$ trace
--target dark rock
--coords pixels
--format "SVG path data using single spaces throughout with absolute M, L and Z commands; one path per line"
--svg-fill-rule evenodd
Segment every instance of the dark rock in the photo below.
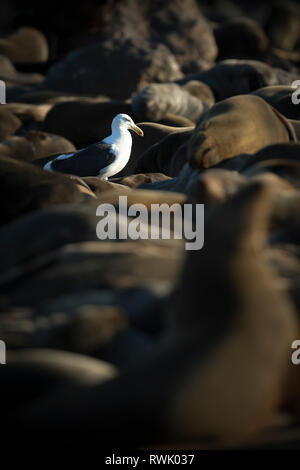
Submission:
M 263 58 L 269 47 L 269 41 L 263 30 L 257 22 L 249 18 L 237 18 L 223 23 L 222 23 L 214 29 L 214 33 L 218 48 L 218 60 L 222 60 L 231 58 L 246 59 L 257 59 L 261 57 Z
M 182 76 L 179 66 L 175 58 L 165 45 L 159 44 L 150 46 L 146 44 L 135 44 L 131 39 L 125 42 L 109 41 L 94 44 L 72 52 L 63 60 L 51 67 L 46 79 L 43 84 L 43 88 L 79 93 L 101 93 L 115 99 L 127 99 L 135 92 L 144 88 L 148 83 L 172 81 L 178 79 Z
M 296 3 L 287 1 L 276 1 L 272 6 L 270 14 L 266 21 L 265 28 L 268 36 L 272 45 L 280 49 L 288 50 L 292 50 L 300 36 L 300 8 Z

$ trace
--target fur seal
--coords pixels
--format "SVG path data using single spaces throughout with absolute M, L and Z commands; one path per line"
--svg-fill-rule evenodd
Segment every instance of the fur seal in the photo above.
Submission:
M 13 62 L 27 63 L 44 62 L 48 60 L 49 51 L 47 41 L 43 33 L 32 27 L 23 27 L 8 37 L 6 38 L 0 38 L 0 53 L 6 56 Z
M 189 93 L 188 83 L 185 87 L 174 83 L 156 84 L 150 84 L 133 98 L 132 103 L 132 107 L 134 114 L 138 120 L 155 121 L 160 121 L 168 113 L 183 116 L 189 119 L 193 122 L 197 122 L 207 107 L 211 106 L 214 102 L 214 98 L 209 88 L 203 83 L 195 81 L 192 89 L 194 94 Z M 203 97 L 201 100 L 201 91 L 199 89 L 197 95 L 195 90 L 196 86 L 203 89 Z
M 187 76 L 182 79 L 177 80 L 176 83 L 180 84 L 184 84 L 191 80 L 199 80 L 205 83 L 211 88 L 217 101 L 223 100 L 234 95 L 246 94 L 256 90 L 256 89 L 271 85 L 289 85 L 298 78 L 297 73 L 290 73 L 278 68 L 270 66 L 262 62 L 253 60 L 248 60 L 228 59 L 218 63 L 209 69 L 199 73 Z
M 144 122 L 138 124 L 144 132 L 144 139 L 138 139 L 133 135 L 133 146 L 131 158 L 126 168 L 121 174 L 127 176 L 133 173 L 140 173 L 159 172 L 164 173 L 164 171 L 157 166 L 156 167 L 150 154 L 159 153 L 162 157 L 165 153 L 167 159 L 177 148 L 178 143 L 180 139 L 176 141 L 175 135 L 180 135 L 183 137 L 188 132 L 194 128 L 194 126 L 184 127 L 180 127 L 168 126 L 157 123 Z M 166 145 L 164 145 L 165 139 L 167 139 Z M 157 155 L 157 161 L 161 158 Z
M 0 269 L 1 275 L 7 276 L 7 271 L 21 265 L 27 261 L 31 261 L 36 257 L 47 257 L 47 254 L 67 244 L 76 243 L 82 241 L 97 241 L 95 228 L 97 223 L 97 219 L 95 213 L 95 207 L 91 206 L 69 204 L 65 205 L 43 208 L 43 210 L 36 211 L 24 214 L 11 221 L 1 228 L 0 235 L 0 249 L 2 260 Z M 64 183 L 66 178 L 62 175 Z M 66 179 L 68 184 L 71 184 L 68 179 Z M 42 230 L 43 236 L 40 235 Z M 47 229 L 49 226 L 51 230 Z
M 171 133 L 155 144 L 150 147 L 142 153 L 136 163 L 134 170 L 135 173 L 139 173 L 158 172 L 163 173 L 168 176 L 176 176 L 186 162 L 186 145 L 193 134 L 195 128 L 183 128 Z
M 291 142 L 289 143 L 281 143 L 267 146 L 263 148 L 254 155 L 252 155 L 251 159 L 244 165 L 241 171 L 245 173 L 252 167 L 260 163 L 268 163 L 268 161 L 277 160 L 281 161 L 283 166 L 285 161 L 288 162 L 294 161 L 300 163 L 300 157 L 299 152 L 300 148 L 300 144 L 296 142 Z
M 6 223 L 20 216 L 29 212 L 44 208 L 50 205 L 82 201 L 83 198 L 76 184 L 69 178 L 62 175 L 55 175 L 35 167 L 30 164 L 6 157 L 0 155 L 0 176 L 1 180 L 0 191 L 1 197 L 3 201 L 1 215 L 1 224 Z M 6 197 L 9 193 L 10 197 Z
M 190 127 L 194 125 L 194 123 L 189 119 L 182 116 L 176 115 L 170 114 L 172 113 L 167 113 L 164 118 L 163 118 L 158 122 L 162 125 L 164 125 L 174 127 Z
M 290 346 L 298 330 L 294 309 L 288 296 L 276 289 L 276 278 L 261 254 L 266 232 L 270 201 L 264 187 L 256 184 L 245 189 L 234 198 L 211 213 L 206 225 L 209 236 L 204 251 L 189 253 L 182 274 L 182 278 L 170 301 L 168 328 L 160 345 L 150 356 L 115 378 L 92 386 L 67 388 L 27 404 L 9 421 L 8 436 L 17 429 L 28 437 L 66 446 L 70 443 L 83 446 L 83 430 L 87 445 L 91 447 L 98 445 L 99 434 L 103 429 L 102 444 L 143 445 L 158 442 L 210 442 L 216 445 L 240 443 L 249 436 L 259 432 L 267 423 L 282 400 L 290 362 Z M 227 225 L 220 230 L 220 220 L 226 215 Z M 222 262 L 216 274 L 214 267 L 216 258 Z M 202 303 L 201 316 L 198 307 L 199 295 Z M 265 330 L 269 331 L 269 341 L 265 341 Z
M 224 160 L 242 154 L 252 154 L 266 146 L 271 144 L 288 142 L 297 140 L 294 129 L 287 119 L 263 100 L 263 99 L 253 95 L 242 95 L 232 97 L 215 104 L 203 117 L 199 122 L 188 144 L 188 148 L 187 152 L 190 165 L 194 168 L 208 168 L 219 163 Z
M 35 105 L 23 103 L 5 103 L 5 108 L 19 118 L 24 122 L 29 121 L 42 122 L 52 106 L 51 104 L 43 104 Z
M 295 90 L 290 86 L 279 85 L 275 86 L 270 86 L 261 88 L 251 93 L 262 98 L 273 107 L 287 118 L 292 119 L 298 119 L 300 116 L 300 111 L 298 107 L 292 102 L 292 95 Z
M 237 400 L 233 399 L 232 404 L 235 408 L 234 419 L 222 419 L 222 423 L 227 423 L 222 430 L 226 435 L 226 440 L 234 436 L 234 428 L 240 426 L 241 421 L 245 419 L 242 433 L 256 430 L 272 411 L 281 400 L 282 385 L 286 380 L 289 367 L 289 354 L 291 338 L 295 335 L 299 327 L 293 306 L 288 296 L 276 289 L 276 278 L 263 259 L 261 252 L 267 232 L 268 219 L 270 215 L 271 200 L 267 185 L 255 183 L 241 190 L 232 200 L 217 208 L 209 215 L 206 224 L 206 244 L 203 250 L 190 255 L 183 272 L 183 282 L 178 286 L 179 297 L 175 296 L 173 305 L 178 313 L 177 331 L 189 330 L 191 324 L 202 323 L 202 318 L 196 308 L 199 291 L 204 305 L 209 305 L 215 313 L 219 312 L 218 304 L 226 305 L 226 311 L 236 312 L 237 316 L 222 318 L 219 330 L 229 329 L 227 338 L 214 354 L 222 363 L 221 370 L 219 363 L 218 371 L 227 369 L 225 365 L 226 361 L 235 378 L 232 375 L 230 398 L 233 393 L 237 393 Z M 205 435 L 212 436 L 213 428 L 218 421 L 220 409 L 212 416 L 213 405 L 209 405 L 196 398 L 196 386 L 203 391 L 202 384 L 207 389 L 206 398 L 211 401 L 214 393 L 221 389 L 216 383 L 222 376 L 227 382 L 228 374 L 214 374 L 213 358 L 208 367 L 204 367 L 205 374 L 190 371 L 189 385 L 182 385 L 180 394 L 176 396 L 177 412 L 174 416 L 173 423 L 180 422 L 186 430 L 197 429 L 198 423 L 206 423 L 212 430 Z M 227 267 L 231 266 L 230 282 L 228 275 L 230 271 L 224 272 L 226 261 L 219 267 L 220 285 L 216 279 L 215 273 L 208 276 L 207 269 L 199 272 L 200 262 L 202 267 L 215 265 L 210 256 L 220 259 L 220 254 L 217 245 L 222 252 L 226 238 L 226 226 L 228 230 L 228 236 L 231 241 L 227 246 L 228 263 Z M 277 352 L 275 365 L 272 347 L 268 350 L 265 340 L 265 324 L 270 323 L 278 327 L 273 329 L 272 342 L 282 345 Z M 262 393 L 257 389 L 247 396 L 244 379 L 250 383 L 252 374 L 256 375 L 255 383 L 263 384 Z M 227 220 L 225 231 L 219 232 L 218 214 Z M 266 370 L 272 374 L 266 375 L 263 370 L 267 362 L 260 363 L 258 358 L 261 354 L 270 362 Z M 236 402 L 240 403 L 244 395 L 246 415 L 236 408 Z M 181 313 L 188 303 L 189 311 L 193 316 L 189 318 Z M 236 347 L 240 352 L 240 340 L 244 346 L 242 356 L 234 352 Z M 235 303 L 228 302 L 229 297 L 238 293 Z M 233 366 L 234 357 L 238 358 L 239 365 Z M 216 285 L 221 294 L 215 297 Z M 211 326 L 216 322 L 216 318 L 210 318 Z M 228 403 L 224 408 L 225 415 L 228 411 Z M 251 293 L 248 291 L 250 275 Z M 249 340 L 242 341 L 244 334 Z M 244 368 L 239 360 L 245 361 Z M 204 277 L 205 290 L 202 291 Z M 213 281 L 209 289 L 209 279 Z M 249 293 L 254 303 L 249 301 Z M 256 414 L 261 406 L 261 413 Z M 197 413 L 199 419 L 194 420 Z M 209 321 L 207 327 L 210 332 Z M 185 402 L 188 406 L 181 406 Z M 194 390 L 195 394 L 189 395 Z
M 221 169 L 214 169 L 212 168 L 200 173 L 197 179 L 188 191 L 188 199 L 194 202 L 199 202 L 210 205 L 223 202 L 236 193 L 246 182 L 246 177 L 236 171 L 232 171 Z
M 31 162 L 34 160 L 55 154 L 60 153 L 74 152 L 76 149 L 72 143 L 63 137 L 40 131 L 30 130 L 23 136 L 13 136 L 3 140 L 0 144 L 0 154 L 12 158 L 26 162 Z
M 100 241 L 95 241 L 78 242 L 70 245 L 66 245 L 42 256 L 35 256 L 29 261 L 16 265 L 17 269 L 11 269 L 3 274 L 0 281 L 0 292 L 9 299 L 13 299 L 13 305 L 20 307 L 37 307 L 38 305 L 68 294 L 83 292 L 89 289 L 111 289 L 116 290 L 124 288 L 145 288 L 161 284 L 168 287 L 173 285 L 179 273 L 183 255 L 181 240 L 163 240 L 158 242 L 146 240 L 129 241 L 125 243 L 119 243 L 115 241 Z M 120 198 L 110 195 L 103 198 L 103 202 L 118 204 Z M 173 202 L 183 200 L 182 195 L 175 195 L 166 201 L 170 206 Z M 144 201 L 138 194 L 130 198 L 132 191 L 128 195 L 128 201 Z M 149 206 L 151 201 L 160 203 L 164 201 L 149 194 Z

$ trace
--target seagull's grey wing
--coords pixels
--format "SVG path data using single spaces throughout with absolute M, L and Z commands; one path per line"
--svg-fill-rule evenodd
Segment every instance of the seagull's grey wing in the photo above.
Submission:
M 75 153 L 70 157 L 61 159 L 57 158 L 52 162 L 51 169 L 65 173 L 72 173 L 79 176 L 96 176 L 99 174 L 100 170 L 111 164 L 116 158 L 116 156 L 112 149 L 111 145 L 101 142 L 93 144 Z

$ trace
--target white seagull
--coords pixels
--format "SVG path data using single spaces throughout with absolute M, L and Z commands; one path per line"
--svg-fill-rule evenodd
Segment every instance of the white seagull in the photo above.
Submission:
M 97 143 L 92 144 L 85 148 L 73 153 L 63 154 L 46 163 L 43 168 L 49 171 L 57 171 L 65 173 L 69 173 L 80 176 L 97 176 L 102 179 L 106 179 L 120 172 L 126 165 L 130 157 L 132 145 L 132 138 L 129 130 L 131 129 L 139 135 L 143 137 L 143 131 L 135 124 L 130 116 L 125 114 L 117 114 L 114 118 L 111 125 L 112 133 L 101 141 Z

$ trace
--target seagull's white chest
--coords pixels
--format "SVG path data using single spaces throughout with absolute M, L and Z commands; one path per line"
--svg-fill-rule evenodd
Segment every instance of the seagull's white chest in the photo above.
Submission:
M 103 140 L 103 142 L 111 145 L 111 150 L 116 156 L 114 162 L 102 169 L 99 173 L 99 177 L 103 178 L 107 178 L 116 174 L 122 170 L 126 165 L 130 159 L 132 144 L 132 138 L 130 132 L 127 130 L 122 130 L 117 137 L 113 134 Z

